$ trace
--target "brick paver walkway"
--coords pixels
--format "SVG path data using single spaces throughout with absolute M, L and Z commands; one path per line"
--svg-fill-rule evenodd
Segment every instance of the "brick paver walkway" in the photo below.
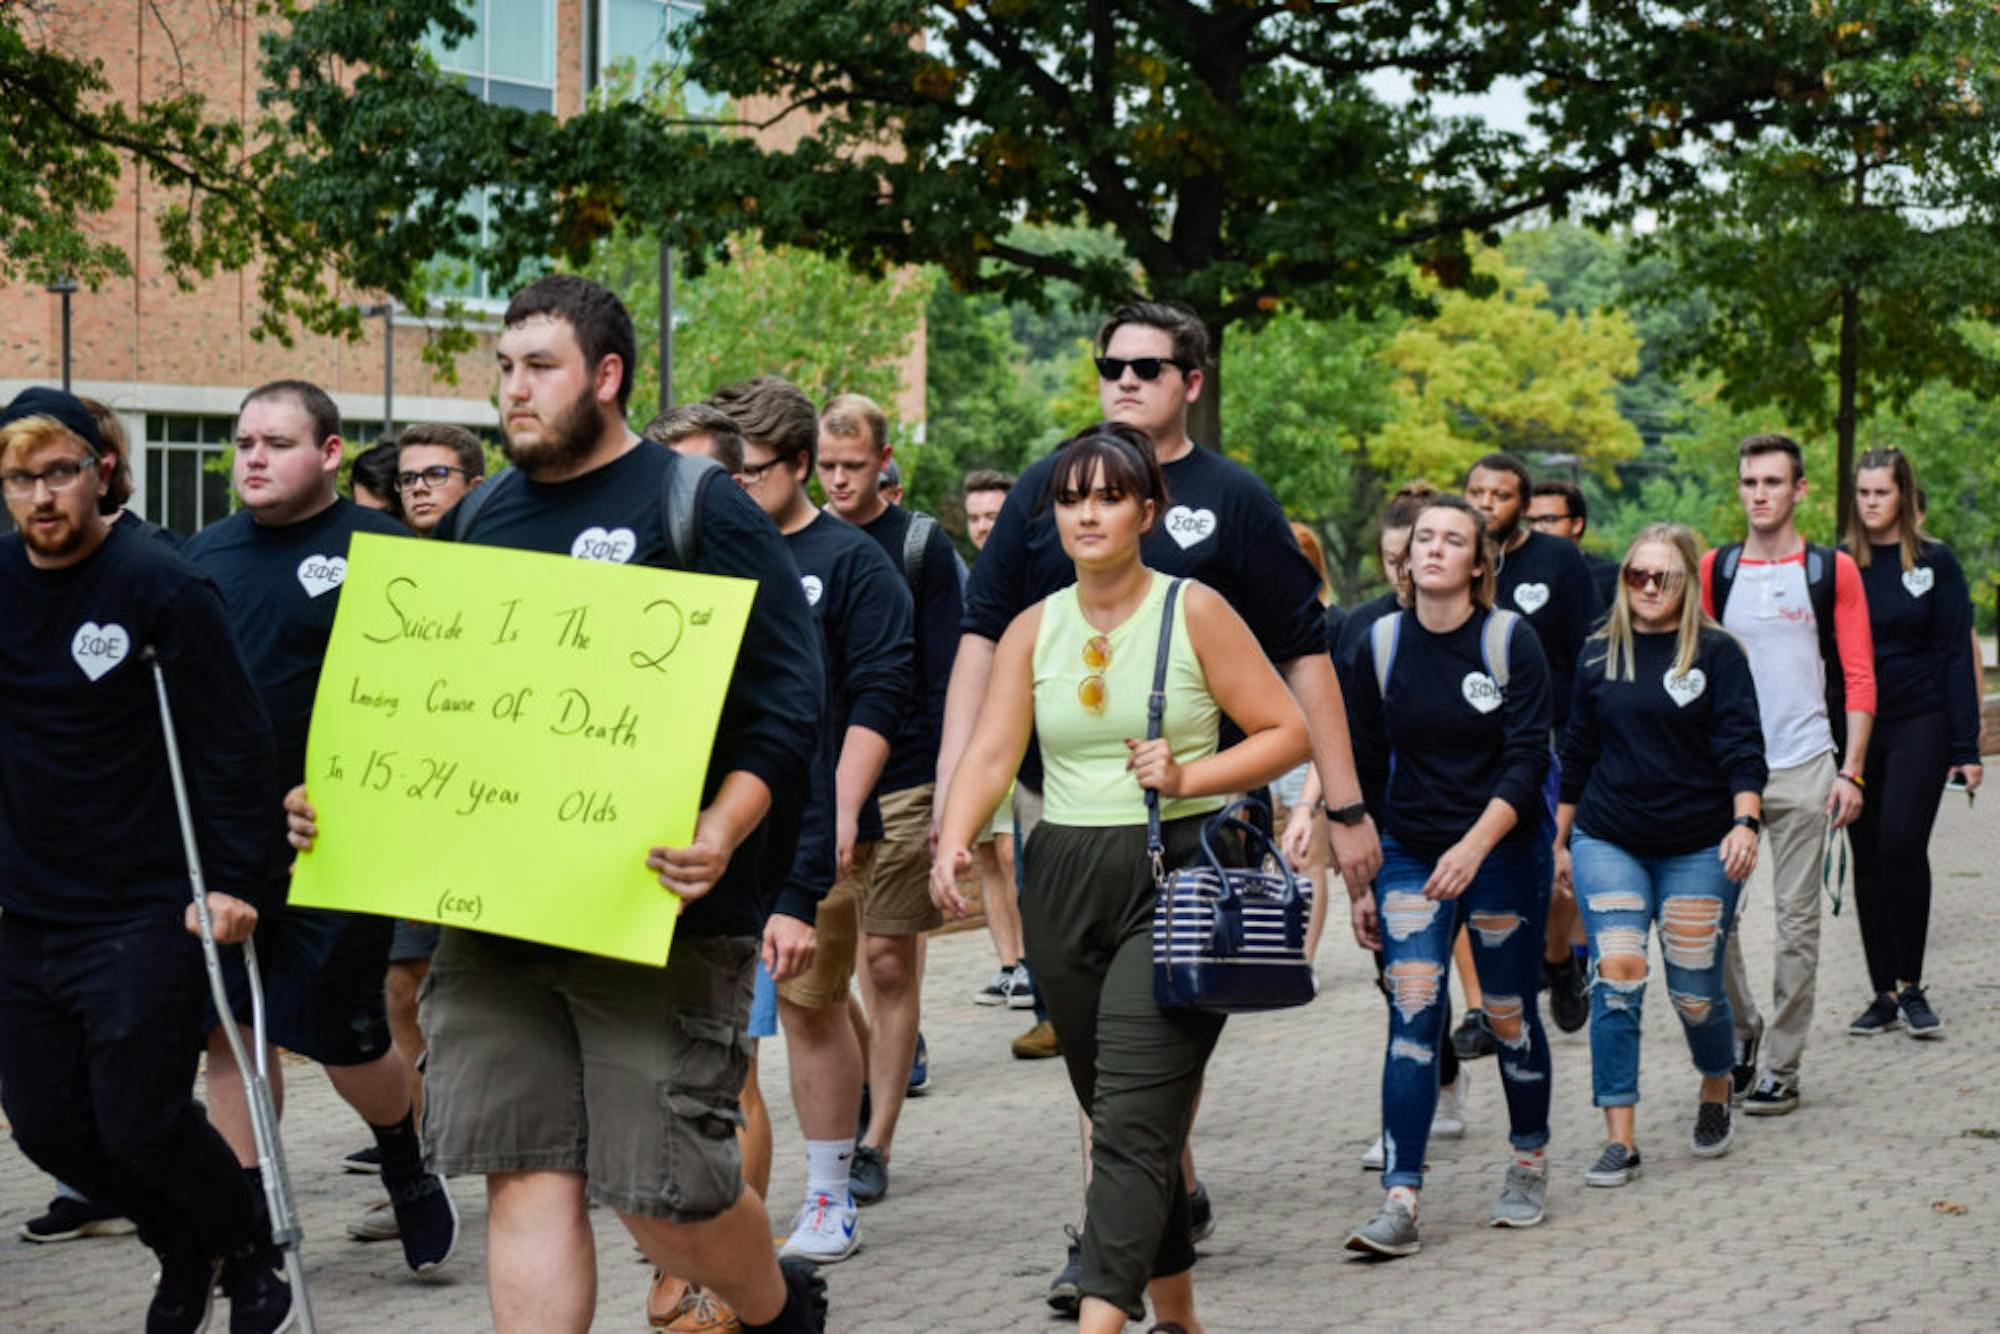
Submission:
M 1215 1332 L 1474 1325 L 1510 1328 L 1581 1326 L 1992 1329 L 2000 1318 L 2000 980 L 1991 964 L 2000 934 L 2000 793 L 1973 809 L 1948 796 L 1935 845 L 1938 886 L 1931 956 L 1931 996 L 1950 1027 L 1943 1042 L 1848 1038 L 1844 1022 L 1867 998 L 1852 908 L 1826 921 L 1819 1001 L 1799 1112 L 1785 1119 L 1740 1119 L 1735 1151 L 1720 1161 L 1695 1160 L 1687 1148 L 1695 1081 L 1660 984 L 1648 996 L 1641 1132 L 1647 1175 L 1622 1191 L 1586 1190 L 1581 1173 L 1601 1142 L 1601 1120 L 1589 1104 L 1586 1038 L 1556 1035 L 1554 1179 L 1547 1225 L 1519 1233 L 1482 1226 L 1504 1164 L 1504 1112 L 1493 1062 L 1476 1063 L 1469 1136 L 1431 1145 L 1422 1255 L 1386 1265 L 1348 1259 L 1339 1240 L 1374 1209 L 1379 1187 L 1356 1163 L 1376 1127 L 1384 1011 L 1338 915 L 1320 954 L 1323 996 L 1304 1010 L 1232 1021 L 1212 1066 L 1195 1145 L 1220 1221 L 1197 1272 L 1202 1313 Z M 1005 1048 L 1026 1017 L 969 1003 L 994 961 L 983 935 L 966 933 L 932 943 L 926 1020 L 935 1092 L 910 1104 L 896 1145 L 891 1197 L 864 1214 L 865 1250 L 829 1272 L 836 1330 L 1031 1330 L 1061 1326 L 1040 1300 L 1079 1198 L 1074 1116 L 1058 1062 L 1017 1063 Z M 349 1242 L 343 1224 L 377 1196 L 372 1182 L 338 1172 L 338 1156 L 366 1138 L 316 1069 L 293 1066 L 287 1141 L 308 1230 L 307 1266 L 321 1327 L 331 1331 L 461 1331 L 485 1328 L 482 1194 L 476 1181 L 454 1183 L 467 1229 L 458 1256 L 435 1277 L 409 1277 L 394 1245 Z M 0 1240 L 0 1330 L 136 1329 L 141 1323 L 152 1259 L 131 1239 L 39 1246 Z M 598 1212 L 601 1328 L 641 1329 L 646 1271 L 610 1216 Z M 779 1228 L 802 1187 L 802 1150 L 785 1091 L 782 1043 L 766 1044 L 765 1084 L 777 1119 Z M 0 1147 L 0 1216 L 10 1228 L 46 1203 L 49 1184 L 10 1147 Z M 1749 893 L 1746 936 L 1753 976 L 1768 986 L 1772 910 L 1761 874 Z

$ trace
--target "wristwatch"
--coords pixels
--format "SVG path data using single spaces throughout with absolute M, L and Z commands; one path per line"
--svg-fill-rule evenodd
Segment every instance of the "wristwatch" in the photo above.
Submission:
M 1733 824 L 1747 829 L 1754 835 L 1761 831 L 1761 821 L 1757 816 L 1747 815 L 1737 815 L 1733 820 Z
M 1357 800 L 1337 808 L 1329 807 L 1323 798 L 1317 804 L 1317 809 L 1333 821 L 1346 826 L 1357 826 L 1369 816 L 1365 802 Z

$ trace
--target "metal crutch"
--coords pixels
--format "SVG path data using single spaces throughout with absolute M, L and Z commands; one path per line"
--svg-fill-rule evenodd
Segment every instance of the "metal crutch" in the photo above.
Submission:
M 303 1235 L 284 1159 L 276 1112 L 270 1092 L 264 999 L 253 941 L 246 938 L 241 947 L 251 998 L 255 1052 L 254 1063 L 245 1051 L 229 1001 L 207 899 L 189 796 L 163 671 L 155 650 L 149 645 L 141 652 L 154 676 L 164 739 L 210 991 L 226 1039 L 243 1081 L 274 1243 L 282 1249 L 300 1328 L 305 1334 L 314 1334 L 315 1327 L 300 1251 Z

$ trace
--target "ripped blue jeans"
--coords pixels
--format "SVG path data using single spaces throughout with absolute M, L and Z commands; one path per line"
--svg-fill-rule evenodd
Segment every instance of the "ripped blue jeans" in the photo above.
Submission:
M 1437 1053 L 1450 1036 L 1444 1031 L 1452 945 L 1460 925 L 1468 926 L 1487 1015 L 1500 1044 L 1499 1058 L 1510 1121 L 1510 1144 L 1521 1150 L 1539 1149 L 1548 1142 L 1552 1062 L 1536 999 L 1542 969 L 1543 939 L 1553 867 L 1549 840 L 1540 829 L 1522 840 L 1506 840 L 1488 855 L 1470 886 L 1454 901 L 1429 900 L 1421 894 L 1436 861 L 1383 835 L 1383 865 L 1374 882 L 1386 981 L 1389 992 L 1389 1038 L 1383 1077 L 1384 1187 L 1421 1187 L 1425 1151 L 1439 1092 Z
M 1729 1073 L 1734 1060 L 1733 1022 L 1723 979 L 1726 939 L 1741 887 L 1727 878 L 1716 847 L 1671 857 L 1641 857 L 1577 830 L 1571 839 L 1574 888 L 1589 938 L 1594 965 L 1590 1018 L 1593 1100 L 1598 1108 L 1637 1104 L 1642 1012 L 1650 936 L 1657 923 L 1669 996 L 1682 1025 L 1696 1070 L 1708 1078 Z M 1619 981 L 1602 975 L 1604 961 L 1620 956 L 1637 959 L 1641 974 L 1637 981 Z

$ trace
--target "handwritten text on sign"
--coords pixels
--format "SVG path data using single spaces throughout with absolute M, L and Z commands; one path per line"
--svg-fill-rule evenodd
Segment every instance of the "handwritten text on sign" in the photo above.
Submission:
M 691 838 L 716 726 L 755 590 L 752 582 L 493 548 L 357 534 L 316 699 L 307 755 L 307 787 L 321 831 L 315 851 L 300 857 L 289 897 L 293 903 L 442 922 L 652 965 L 665 962 L 679 903 L 643 865 L 650 847 L 683 845 Z

